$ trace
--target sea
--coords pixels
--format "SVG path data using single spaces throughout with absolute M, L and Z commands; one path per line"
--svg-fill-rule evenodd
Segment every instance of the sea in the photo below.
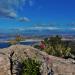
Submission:
M 41 37 L 39 36 L 44 37 L 46 37 L 54 35 L 63 35 L 68 37 L 71 36 L 69 37 L 74 37 L 75 39 L 75 31 L 67 31 L 69 30 L 64 31 L 60 31 L 56 30 L 58 31 L 50 30 L 44 30 L 36 31 L 32 30 L 30 31 L 18 32 L 18 34 L 31 37 L 33 36 L 37 37 L 37 36 Z M 12 40 L 13 37 L 11 36 L 13 35 L 17 35 L 13 33 L 16 33 L 14 32 L 12 33 L 0 33 L 0 41 L 4 40 L 2 41 L 10 40 L 10 37 Z M 22 42 L 19 44 L 26 45 L 32 45 L 38 43 L 34 41 L 25 41 L 27 42 Z M 9 43 L 1 42 L 0 43 L 0 48 L 6 48 L 10 46 Z M 11 35 L 11 34 L 12 34 L 12 35 Z
M 23 45 L 27 45 L 32 46 L 37 43 L 39 42 L 29 41 L 25 41 L 27 42 L 20 42 L 19 44 Z M 6 48 L 12 46 L 8 43 L 2 43 L 1 41 L 0 46 L 0 48 Z

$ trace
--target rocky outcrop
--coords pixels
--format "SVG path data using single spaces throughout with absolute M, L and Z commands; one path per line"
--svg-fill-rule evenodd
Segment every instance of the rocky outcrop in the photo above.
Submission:
M 30 46 L 20 45 L 14 45 L 8 48 L 2 49 L 0 49 L 0 75 L 19 75 L 20 69 L 21 71 L 20 64 L 21 60 L 24 59 L 28 58 L 35 59 L 42 62 L 42 64 L 40 68 L 41 75 L 75 75 L 75 65 L 74 60 L 70 60 L 72 59 L 68 60 L 64 59 L 48 55 L 47 53 L 40 51 L 39 50 L 34 48 Z M 50 73 L 52 74 L 49 74 Z

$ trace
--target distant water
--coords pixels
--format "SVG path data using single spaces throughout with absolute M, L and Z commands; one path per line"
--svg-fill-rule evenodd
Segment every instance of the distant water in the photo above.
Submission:
M 10 46 L 8 43 L 0 43 L 0 48 L 6 48 Z
M 19 44 L 24 45 L 33 45 L 37 43 L 38 42 L 29 41 L 31 42 L 27 41 L 29 42 L 22 42 Z M 0 43 L 0 48 L 6 48 L 12 46 L 8 43 Z
M 24 30 L 24 31 L 18 31 L 18 33 L 15 33 L 15 30 L 12 30 L 11 32 L 3 32 L 2 33 L 0 32 L 0 35 L 5 35 L 3 37 L 0 36 L 0 39 L 6 39 L 7 40 L 11 38 L 8 35 L 11 35 L 12 34 L 12 35 L 16 35 L 19 34 L 19 35 L 30 36 L 31 37 L 31 36 L 49 36 L 49 35 L 71 35 L 72 36 L 72 35 L 75 35 L 75 31 L 74 30 L 65 29 L 63 30 L 63 29 L 60 29 L 60 30 L 58 29 L 58 30 L 55 30 L 53 29 L 53 30 L 50 30 L 50 29 L 44 29 L 43 31 L 42 29 L 38 29 L 37 31 L 36 29 L 32 29 L 32 30 Z M 12 37 L 11 37 L 12 38 Z M 14 38 L 14 37 L 13 37 Z
M 22 35 L 30 37 L 36 36 L 43 37 L 48 37 L 52 35 L 65 35 L 63 36 L 67 35 L 68 37 L 68 35 L 73 36 L 75 37 L 75 31 L 69 30 L 59 30 L 61 31 L 57 30 L 39 30 L 41 31 L 37 30 L 27 30 L 29 31 L 26 30 L 22 32 L 19 32 L 20 35 Z M 12 34 L 13 35 L 17 34 L 15 32 L 11 33 L 7 33 L 3 32 L 5 33 L 0 33 L 0 35 L 4 35 L 2 36 L 0 36 L 0 42 L 3 40 L 3 41 L 10 40 L 16 38 L 13 36 L 8 36 Z M 0 43 L 0 49 L 1 48 L 6 48 L 10 46 L 8 43 Z M 30 42 L 22 42 L 19 44 L 28 45 L 32 45 L 38 42 L 34 42 L 32 41 Z M 13 31 L 14 31 L 14 30 L 13 29 Z

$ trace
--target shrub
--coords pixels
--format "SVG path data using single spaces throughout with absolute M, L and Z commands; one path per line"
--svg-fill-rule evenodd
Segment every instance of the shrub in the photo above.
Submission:
M 38 45 L 34 45 L 34 48 L 40 49 L 40 46 Z
M 68 44 L 70 44 L 68 42 L 60 40 L 63 38 L 57 35 L 56 36 L 48 38 L 45 38 L 42 45 L 44 45 L 44 47 L 42 49 L 39 45 L 41 51 L 41 48 L 43 52 L 44 51 L 51 55 L 61 57 L 65 57 L 63 58 L 68 57 L 70 57 L 71 51 L 71 49 Z
M 20 41 L 24 40 L 22 39 L 24 38 L 19 35 L 18 35 L 14 38 L 16 39 L 10 40 L 9 39 L 9 44 L 12 45 L 14 45 L 20 43 Z
M 18 43 L 24 39 L 19 35 L 17 35 L 15 39 L 17 42 Z
M 57 45 L 55 47 L 51 46 L 50 46 L 44 49 L 44 52 L 45 50 L 48 54 L 60 57 L 69 57 L 70 55 L 71 48 L 67 47 L 66 49 L 66 47 L 61 45 L 62 44 Z
M 45 51 L 49 54 L 56 56 L 63 57 L 69 57 L 70 55 L 71 49 L 68 44 L 68 43 L 61 40 L 62 38 L 61 37 L 57 35 L 58 36 L 47 38 L 49 39 L 47 43 L 46 48 L 43 50 Z M 45 41 L 45 40 L 44 39 L 44 41 Z
M 21 74 L 19 75 L 40 75 L 40 67 L 41 63 L 37 61 L 33 60 L 29 58 L 27 59 L 22 61 L 22 65 Z

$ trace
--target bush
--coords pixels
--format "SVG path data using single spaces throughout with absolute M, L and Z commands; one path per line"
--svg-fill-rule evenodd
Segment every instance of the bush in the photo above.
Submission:
M 61 40 L 62 38 L 61 37 L 57 35 L 58 36 L 48 38 L 46 46 L 47 47 L 43 50 L 45 51 L 49 54 L 60 57 L 65 57 L 63 58 L 68 57 L 70 56 L 71 49 L 66 41 L 65 42 Z M 45 39 L 44 41 L 46 42 Z
M 40 49 L 40 46 L 38 45 L 34 45 L 34 48 Z
M 19 35 L 17 35 L 15 39 L 17 43 L 18 43 L 24 39 Z
M 69 46 L 69 42 L 64 41 L 60 40 L 63 38 L 57 35 L 56 36 L 48 38 L 45 38 L 42 44 L 45 46 L 42 48 L 39 46 L 41 51 L 41 48 L 43 52 L 44 51 L 51 55 L 65 58 L 66 57 L 70 57 L 71 52 L 71 48 Z
M 44 51 L 51 55 L 61 57 L 69 57 L 70 55 L 71 48 L 67 47 L 66 49 L 66 47 L 61 45 L 61 44 L 57 45 L 55 47 L 51 46 L 45 48 Z
M 20 75 L 40 75 L 40 67 L 41 63 L 37 61 L 33 60 L 29 58 L 25 60 L 23 60 L 21 64 L 22 64 L 22 68 L 21 73 Z
M 20 41 L 23 41 L 23 37 L 22 37 L 19 35 L 18 35 L 14 38 L 16 39 L 10 40 L 9 39 L 9 43 L 10 45 L 14 45 L 20 43 Z

